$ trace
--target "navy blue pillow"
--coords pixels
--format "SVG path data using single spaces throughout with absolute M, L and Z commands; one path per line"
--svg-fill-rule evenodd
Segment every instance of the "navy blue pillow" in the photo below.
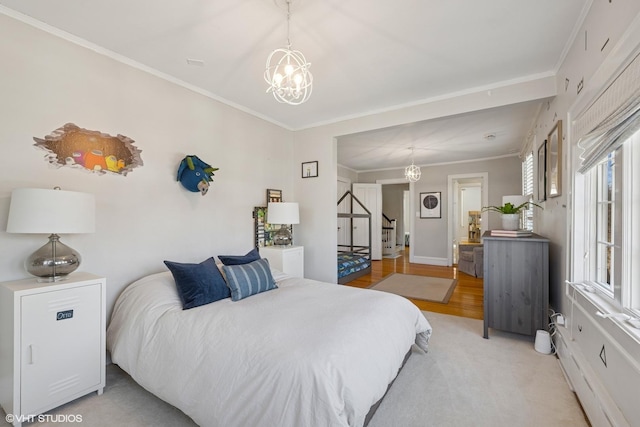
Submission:
M 261 259 L 257 248 L 254 248 L 245 255 L 241 256 L 235 255 L 219 255 L 218 257 L 221 262 L 225 265 L 240 265 L 249 263 Z
M 278 288 L 272 276 L 267 258 L 257 260 L 246 264 L 238 265 L 223 266 L 229 288 L 231 289 L 231 297 L 232 301 L 237 301 L 262 292 Z
M 198 264 L 192 264 L 164 261 L 165 265 L 169 268 L 175 280 L 178 292 L 183 305 L 183 309 L 189 309 L 230 297 L 231 293 L 221 273 L 216 265 L 214 258 L 212 257 Z

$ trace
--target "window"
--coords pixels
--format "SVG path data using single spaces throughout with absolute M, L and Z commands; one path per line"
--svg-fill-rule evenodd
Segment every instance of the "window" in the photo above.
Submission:
M 530 202 L 534 202 L 533 197 L 533 185 L 534 181 L 533 176 L 533 152 L 529 152 L 522 163 L 522 195 L 528 196 Z M 533 210 L 531 207 L 524 211 L 523 225 L 526 230 L 533 230 Z
M 578 114 L 571 126 L 572 135 L 577 144 L 572 161 L 579 166 L 573 177 L 572 223 L 572 252 L 573 280 L 591 285 L 597 296 L 613 307 L 605 309 L 613 314 L 617 311 L 623 311 L 628 315 L 640 317 L 640 57 L 634 48 L 634 53 L 627 58 L 629 62 L 617 63 L 621 72 L 607 80 L 603 79 L 593 87 L 601 87 L 603 91 L 595 96 L 586 109 Z
M 600 290 L 601 294 L 611 299 L 614 304 L 626 310 L 631 314 L 640 315 L 640 246 L 637 242 L 640 237 L 640 201 L 640 181 L 638 177 L 640 169 L 640 132 L 637 132 L 588 171 L 585 175 L 585 191 L 583 196 L 585 204 L 585 281 L 590 283 Z

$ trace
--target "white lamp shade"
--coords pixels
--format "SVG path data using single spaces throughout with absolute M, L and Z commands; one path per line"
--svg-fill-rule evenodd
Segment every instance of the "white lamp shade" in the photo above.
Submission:
M 299 210 L 298 203 L 294 202 L 274 202 L 268 203 L 267 222 L 271 224 L 299 224 Z
M 512 204 L 516 207 L 521 205 L 529 201 L 529 197 L 521 195 L 507 195 L 502 197 L 502 203 L 503 207 L 506 203 L 510 203 Z
M 95 197 L 91 194 L 63 190 L 23 188 L 13 190 L 11 200 L 7 226 L 7 233 L 39 233 L 46 234 L 91 233 L 95 232 Z

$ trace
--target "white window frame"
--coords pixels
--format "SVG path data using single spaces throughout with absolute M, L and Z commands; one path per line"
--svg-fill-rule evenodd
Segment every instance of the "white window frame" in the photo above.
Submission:
M 597 211 L 602 198 L 597 196 L 603 192 L 599 179 L 599 172 L 604 161 L 584 175 L 582 188 L 576 187 L 575 200 L 576 206 L 583 206 L 583 216 L 576 216 L 574 232 L 583 234 L 582 245 L 577 245 L 575 249 L 583 251 L 582 275 L 581 282 L 591 285 L 597 294 L 618 310 L 634 317 L 640 317 L 640 266 L 632 260 L 640 258 L 640 225 L 640 200 L 640 131 L 617 149 L 614 169 L 613 224 L 612 242 L 613 252 L 611 267 L 612 271 L 611 283 L 608 285 L 602 281 L 598 270 L 599 264 L 597 247 L 607 245 L 598 234 L 599 217 Z

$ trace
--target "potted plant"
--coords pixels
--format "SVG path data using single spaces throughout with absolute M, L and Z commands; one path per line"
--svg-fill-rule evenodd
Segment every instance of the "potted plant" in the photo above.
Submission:
M 527 201 L 517 206 L 510 202 L 505 203 L 501 206 L 491 206 L 483 207 L 481 211 L 492 211 L 502 213 L 502 227 L 506 230 L 518 230 L 520 227 L 520 215 L 523 210 L 528 209 L 530 205 L 542 208 L 541 206 L 530 201 Z

